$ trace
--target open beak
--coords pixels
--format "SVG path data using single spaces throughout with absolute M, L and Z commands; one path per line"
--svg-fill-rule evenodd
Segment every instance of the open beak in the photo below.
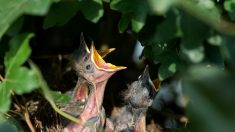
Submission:
M 107 55 L 115 50 L 115 48 L 109 48 L 111 49 L 106 49 L 97 51 L 99 55 L 103 58 L 107 56 L 105 55 Z
M 104 71 L 112 72 L 113 71 L 118 71 L 124 69 L 126 69 L 126 67 L 122 66 L 116 66 L 110 63 L 106 63 L 101 56 L 97 51 L 92 43 L 91 48 L 91 59 L 92 61 L 95 65 L 97 69 Z
M 160 90 L 161 82 L 159 79 L 154 79 L 156 80 L 152 80 L 153 83 L 156 89 L 156 93 L 157 92 Z
M 144 71 L 142 74 L 139 79 L 141 79 L 142 83 L 145 85 L 147 85 L 147 87 L 150 92 L 150 97 L 153 97 L 156 93 L 158 90 L 159 89 L 156 89 L 155 85 L 152 81 L 149 74 L 149 69 L 147 64 Z

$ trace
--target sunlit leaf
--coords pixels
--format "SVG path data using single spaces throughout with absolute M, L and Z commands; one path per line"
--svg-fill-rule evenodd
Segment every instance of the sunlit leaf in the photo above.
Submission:
M 161 64 L 159 70 L 159 78 L 160 80 L 164 80 L 169 77 L 170 77 L 175 74 L 175 73 L 179 67 L 179 63 L 178 56 L 176 53 L 172 52 L 171 53 L 170 52 L 164 53 L 165 55 L 160 56 L 165 58 L 161 60 Z
M 142 28 L 144 25 L 144 23 L 142 22 L 137 21 L 133 19 L 131 22 L 132 22 L 132 28 L 135 32 L 139 32 Z
M 235 3 L 235 1 L 231 0 L 225 0 L 223 4 L 224 8 L 227 12 L 231 12 L 229 13 L 233 12 L 233 7 Z
M 16 94 L 20 94 L 27 93 L 38 87 L 38 83 L 35 79 L 35 74 L 31 70 L 27 68 L 22 66 L 22 65 L 28 58 L 31 52 L 31 48 L 29 46 L 29 39 L 34 35 L 32 34 L 25 34 L 17 36 L 10 41 L 10 50 L 6 53 L 4 62 L 6 67 L 5 76 L 4 80 L 0 83 L 0 95 L 1 93 L 0 101 L 0 105 L 1 105 L 0 109 L 1 113 L 5 113 L 9 109 L 11 102 L 11 100 L 10 95 L 12 91 L 16 92 Z
M 216 36 L 212 36 L 208 38 L 208 42 L 212 45 L 218 46 L 221 45 L 222 41 L 222 36 L 218 35 L 214 35 Z
M 31 52 L 31 48 L 29 46 L 29 41 L 33 36 L 33 34 L 24 34 L 19 36 L 18 36 L 12 39 L 9 44 L 10 46 L 10 51 L 7 52 L 5 56 L 5 60 L 4 60 L 7 71 L 8 72 L 14 68 L 14 67 L 18 67 L 24 63 L 28 58 Z
M 49 7 L 52 2 L 52 0 L 15 0 L 8 1 L 4 0 L 0 0 L 0 5 L 4 5 L 5 6 L 1 6 L 0 13 L 0 39 L 2 36 L 9 27 L 10 27 L 11 23 L 24 13 L 36 15 L 43 15 L 47 12 Z
M 159 76 L 160 80 L 163 80 L 173 75 L 176 71 L 177 67 L 175 66 L 177 66 L 175 62 L 174 64 L 173 61 L 171 64 L 167 63 L 163 63 L 160 67 L 159 72 Z
M 28 93 L 35 89 L 39 87 L 35 73 L 31 70 L 25 67 L 21 67 L 19 68 L 15 68 L 11 70 L 6 79 L 6 88 L 10 89 L 10 88 L 18 94 L 21 94 Z
M 202 46 L 196 47 L 192 49 L 187 49 L 185 46 L 187 42 L 185 42 L 183 41 L 181 48 L 182 52 L 187 56 L 188 60 L 189 60 L 194 63 L 198 63 L 202 61 L 204 58 L 204 47 Z
M 148 0 L 150 6 L 152 11 L 158 14 L 165 14 L 169 9 L 169 8 L 177 2 L 177 0 Z
M 51 92 L 51 93 L 55 101 L 59 103 L 69 103 L 67 102 L 71 101 L 71 96 L 66 95 L 61 93 L 62 92 L 56 91 L 55 91 Z
M 136 32 L 139 32 L 143 27 L 145 23 L 145 20 L 147 16 L 149 9 L 147 1 L 135 0 L 127 0 L 129 1 L 123 0 L 113 0 L 112 2 L 111 0 L 110 7 L 111 9 L 116 10 L 120 12 L 125 16 L 129 16 L 129 17 L 131 20 L 132 30 Z
M 5 113 L 10 107 L 11 100 L 10 97 L 10 89 L 6 89 L 6 87 L 5 82 L 0 82 L 0 116 L 4 114 L 2 113 Z

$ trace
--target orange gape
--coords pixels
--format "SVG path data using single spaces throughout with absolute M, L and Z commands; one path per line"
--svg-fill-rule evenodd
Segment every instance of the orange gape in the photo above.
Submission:
M 76 101 L 83 99 L 87 100 L 83 110 L 79 115 L 78 117 L 82 122 L 81 124 L 71 123 L 67 126 L 64 129 L 65 132 L 73 132 L 88 131 L 86 132 L 93 131 L 97 131 L 98 128 L 103 128 L 105 120 L 104 111 L 102 106 L 104 91 L 108 80 L 114 73 L 118 71 L 126 68 L 127 67 L 118 66 L 108 63 L 105 62 L 101 56 L 96 50 L 93 44 L 92 44 L 90 49 L 87 48 L 82 34 L 81 36 L 81 43 L 79 51 L 77 53 L 74 58 L 75 58 L 74 66 L 80 79 L 80 82 L 78 82 L 73 94 L 73 100 Z M 89 92 L 89 95 L 85 95 L 83 94 L 88 94 Z M 108 53 L 106 52 L 105 56 Z

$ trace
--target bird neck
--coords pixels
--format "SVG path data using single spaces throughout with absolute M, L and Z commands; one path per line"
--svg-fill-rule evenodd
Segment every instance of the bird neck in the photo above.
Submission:
M 96 98 L 98 102 L 99 109 L 101 109 L 102 104 L 104 95 L 105 88 L 108 81 L 108 80 L 108 79 L 101 82 L 95 84 L 96 86 L 96 88 L 94 92 L 96 96 Z
M 87 120 L 93 117 L 98 116 L 100 116 L 98 115 L 103 113 L 101 113 L 102 107 L 103 97 L 106 84 L 107 84 L 108 79 L 106 80 L 105 80 L 101 82 L 93 84 L 91 87 L 93 87 L 93 89 L 89 96 L 87 103 L 83 111 L 80 116 L 82 119 L 83 120 Z
M 135 131 L 142 132 L 146 132 L 146 116 L 141 116 L 137 121 L 135 125 Z

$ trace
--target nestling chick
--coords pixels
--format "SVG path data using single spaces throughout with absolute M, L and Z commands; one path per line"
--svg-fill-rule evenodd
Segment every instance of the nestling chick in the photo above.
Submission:
M 96 50 L 93 44 L 92 44 L 90 49 L 88 49 L 85 43 L 84 39 L 82 39 L 80 49 L 78 52 L 77 56 L 75 56 L 75 61 L 74 65 L 77 72 L 80 76 L 79 79 L 83 80 L 79 82 L 78 81 L 76 89 L 74 91 L 73 97 L 73 101 L 77 102 L 76 101 L 85 99 L 87 100 L 83 110 L 79 115 L 78 117 L 82 122 L 81 124 L 71 123 L 67 126 L 64 129 L 65 132 L 90 131 L 97 131 L 98 127 L 103 127 L 105 120 L 104 110 L 102 106 L 104 92 L 106 84 L 108 80 L 114 73 L 118 71 L 126 68 L 127 67 L 117 66 L 113 65 L 104 61 L 101 56 Z M 90 94 L 87 96 L 88 92 Z
M 111 120 L 107 119 L 106 128 L 107 131 L 129 131 L 144 132 L 145 130 L 145 118 L 146 112 L 149 106 L 151 106 L 152 102 L 153 99 L 156 93 L 156 89 L 151 80 L 149 74 L 148 67 L 147 65 L 142 75 L 140 76 L 139 77 L 137 81 L 135 81 L 129 85 L 127 90 L 124 93 L 124 97 L 126 104 L 126 105 L 119 110 L 119 114 L 114 117 L 111 118 Z

